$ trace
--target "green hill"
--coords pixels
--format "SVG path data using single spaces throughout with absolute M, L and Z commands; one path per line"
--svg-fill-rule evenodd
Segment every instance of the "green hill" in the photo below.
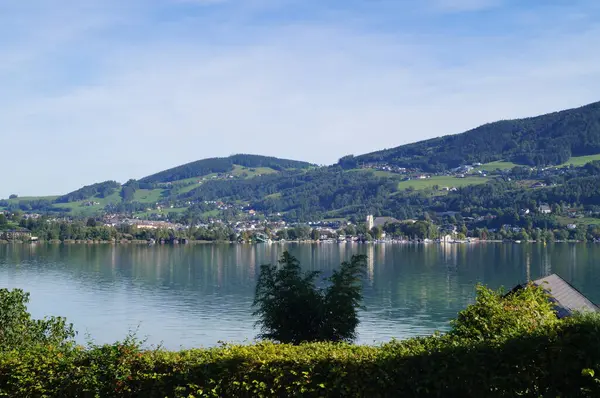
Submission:
M 164 217 L 170 213 L 184 214 L 188 221 L 204 217 L 223 217 L 231 220 L 242 215 L 248 206 L 265 215 L 279 214 L 289 221 L 305 221 L 326 218 L 350 218 L 373 214 L 403 218 L 414 218 L 429 212 L 459 211 L 478 215 L 491 213 L 501 215 L 507 209 L 535 208 L 535 203 L 563 203 L 575 207 L 587 207 L 585 214 L 600 212 L 600 200 L 596 200 L 597 190 L 594 186 L 600 177 L 600 102 L 583 107 L 531 118 L 490 123 L 461 134 L 438 138 L 355 157 L 350 155 L 341 159 L 338 164 L 319 168 L 307 162 L 244 154 L 201 160 L 176 167 L 122 185 L 112 180 L 87 186 L 59 197 L 34 197 L 0 200 L 0 209 L 45 212 L 61 212 L 76 216 L 88 216 L 105 212 L 134 214 L 143 217 L 157 213 Z M 459 172 L 449 171 L 456 166 L 482 163 L 475 168 Z M 552 165 L 557 167 L 529 167 L 535 165 Z M 408 168 L 403 172 L 392 166 Z
M 150 183 L 164 183 L 204 176 L 214 173 L 225 173 L 234 171 L 236 165 L 251 169 L 252 168 L 267 168 L 279 171 L 287 169 L 307 169 L 314 165 L 306 162 L 255 155 L 242 154 L 238 154 L 225 158 L 213 158 L 205 159 L 189 163 L 179 166 L 142 178 L 139 182 Z
M 132 212 L 138 214 L 146 214 L 168 203 L 169 211 L 182 212 L 183 208 L 171 208 L 171 203 L 183 200 L 187 202 L 192 198 L 196 200 L 201 199 L 189 192 L 196 192 L 201 185 L 208 183 L 224 183 L 227 187 L 246 186 L 240 181 L 263 176 L 294 172 L 305 172 L 316 167 L 306 162 L 255 155 L 238 154 L 225 158 L 213 158 L 200 160 L 157 173 L 137 181 L 131 180 L 122 185 L 114 181 L 107 181 L 86 186 L 69 193 L 56 197 L 29 197 L 0 200 L 0 211 L 5 209 L 59 213 L 67 213 L 74 216 L 91 216 L 108 210 Z M 253 195 L 246 195 L 240 198 L 245 199 Z
M 417 168 L 427 171 L 441 171 L 467 164 L 506 161 L 522 165 L 542 166 L 547 165 L 559 165 L 566 162 L 572 157 L 600 154 L 600 102 L 581 107 L 524 119 L 507 120 L 486 124 L 461 134 L 445 136 L 359 156 L 348 156 L 340 160 L 340 165 L 345 168 L 353 168 L 366 163 L 385 163 L 401 167 Z

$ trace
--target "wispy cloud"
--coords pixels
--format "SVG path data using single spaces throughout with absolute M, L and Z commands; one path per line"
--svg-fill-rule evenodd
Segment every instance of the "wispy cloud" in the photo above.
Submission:
M 452 26 L 430 31 L 427 20 L 398 29 L 367 29 L 352 18 L 332 20 L 273 15 L 269 4 L 252 4 L 251 14 L 186 14 L 184 10 L 142 7 L 133 0 L 126 9 L 111 1 L 89 3 L 98 7 L 91 13 L 83 7 L 67 14 L 79 22 L 67 28 L 62 12 L 30 16 L 11 28 L 19 32 L 19 44 L 0 54 L 0 84 L 10 89 L 0 92 L 0 139 L 19 149 L 3 154 L 4 161 L 23 165 L 18 172 L 4 177 L 0 197 L 15 192 L 22 194 L 59 193 L 99 180 L 140 177 L 173 165 L 206 157 L 251 152 L 328 163 L 347 153 L 361 153 L 445 134 L 456 133 L 495 119 L 527 116 L 595 101 L 600 88 L 600 55 L 590 50 L 600 38 L 600 29 L 592 22 L 568 21 L 557 12 L 545 13 L 545 20 L 524 22 L 523 10 L 500 21 L 490 21 L 487 31 L 464 30 Z M 371 10 L 364 18 L 377 21 L 379 10 Z M 33 19 L 45 32 L 30 31 Z M 352 15 L 351 10 L 342 10 L 334 16 Z M 494 25 L 512 27 L 508 32 L 496 29 Z M 553 30 L 543 27 L 550 20 Z

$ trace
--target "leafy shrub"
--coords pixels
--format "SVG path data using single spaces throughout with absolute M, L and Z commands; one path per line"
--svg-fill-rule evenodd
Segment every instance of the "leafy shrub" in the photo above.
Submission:
M 20 289 L 9 290 L 7 289 L 0 289 L 0 351 L 20 349 L 35 344 L 41 344 L 62 345 L 72 342 L 75 333 L 71 324 L 67 324 L 66 319 L 61 317 L 51 317 L 38 320 L 32 319 L 28 311 L 26 305 L 29 301 L 29 294 Z
M 366 267 L 366 257 L 362 255 L 354 255 L 350 262 L 343 262 L 328 280 L 331 284 L 325 289 L 318 289 L 314 284 L 319 272 L 302 273 L 298 260 L 285 251 L 279 263 L 281 268 L 271 265 L 262 265 L 256 289 L 254 304 L 257 308 L 253 315 L 258 316 L 262 331 L 260 337 L 286 343 L 298 344 L 303 342 L 326 341 L 352 341 L 355 337 L 355 330 L 359 322 L 357 313 L 362 297 L 362 288 L 360 284 L 360 278 Z
M 73 348 L 60 355 L 50 348 L 37 346 L 20 354 L 11 352 L 0 355 L 0 395 L 15 397 L 48 396 L 73 397 L 166 397 L 274 397 L 278 396 L 383 397 L 399 396 L 428 397 L 597 396 L 600 392 L 596 377 L 600 370 L 600 319 L 596 317 L 579 317 L 553 325 L 542 326 L 536 332 L 501 342 L 479 341 L 442 336 L 396 341 L 377 347 L 351 345 L 344 343 L 314 343 L 298 345 L 276 344 L 266 342 L 249 346 L 222 346 L 217 348 L 171 352 L 161 350 L 143 351 L 135 344 L 119 343 L 85 350 Z
M 0 396 L 21 397 L 273 397 L 484 397 L 543 396 L 600 397 L 600 319 L 598 315 L 580 315 L 554 322 L 546 318 L 545 304 L 536 289 L 529 285 L 526 292 L 504 297 L 498 293 L 480 288 L 478 301 L 461 314 L 451 333 L 388 343 L 380 346 L 360 346 L 343 343 L 277 344 L 266 342 L 248 346 L 224 345 L 214 348 L 172 352 L 161 350 L 141 350 L 139 342 L 132 338 L 110 345 L 83 348 L 70 345 L 60 351 L 51 345 L 32 345 L 20 351 L 0 352 Z M 527 318 L 531 314 L 535 320 L 521 322 L 495 313 L 498 303 L 504 303 L 506 311 Z M 479 315 L 492 315 L 492 323 L 476 319 Z M 497 322 L 509 328 L 497 327 L 493 322 Z
M 475 303 L 459 313 L 457 319 L 452 321 L 453 329 L 450 334 L 454 336 L 478 341 L 502 339 L 519 336 L 525 333 L 531 333 L 541 326 L 552 325 L 558 321 L 552 304 L 549 300 L 549 296 L 542 287 L 531 284 L 526 288 L 514 290 L 505 295 L 502 290 L 494 291 L 479 284 L 476 289 L 477 293 Z

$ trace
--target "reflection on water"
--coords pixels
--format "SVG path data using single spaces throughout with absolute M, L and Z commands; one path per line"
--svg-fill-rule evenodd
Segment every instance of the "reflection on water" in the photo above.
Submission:
M 87 332 L 98 342 L 108 342 L 123 338 L 129 330 L 135 330 L 151 344 L 163 343 L 168 348 L 216 345 L 219 340 L 240 342 L 253 339 L 256 334 L 251 306 L 255 283 L 261 264 L 276 262 L 285 248 L 298 258 L 306 269 L 322 271 L 325 277 L 343 261 L 358 253 L 367 254 L 368 260 L 364 294 L 366 310 L 360 314 L 359 342 L 368 343 L 429 333 L 447 328 L 449 319 L 473 300 L 475 283 L 481 282 L 495 288 L 502 286 L 509 288 L 518 283 L 556 272 L 596 302 L 600 302 L 600 270 L 593 258 L 600 258 L 600 247 L 592 245 L 558 244 L 554 245 L 475 244 L 453 245 L 348 244 L 223 245 L 142 246 L 100 245 L 0 245 L 0 287 L 19 287 L 32 293 L 30 308 L 34 316 L 63 315 L 73 322 L 83 341 Z

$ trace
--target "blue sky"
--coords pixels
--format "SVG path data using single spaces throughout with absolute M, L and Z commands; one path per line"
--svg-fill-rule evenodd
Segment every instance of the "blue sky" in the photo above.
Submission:
M 328 0 L 42 0 L 0 1 L 0 142 L 4 172 L 0 180 L 0 197 L 63 193 L 90 183 L 112 179 L 122 182 L 190 161 L 236 153 L 257 153 L 328 164 L 347 154 L 357 154 L 462 131 L 493 120 L 528 116 L 600 101 L 600 2 L 593 0 Z

